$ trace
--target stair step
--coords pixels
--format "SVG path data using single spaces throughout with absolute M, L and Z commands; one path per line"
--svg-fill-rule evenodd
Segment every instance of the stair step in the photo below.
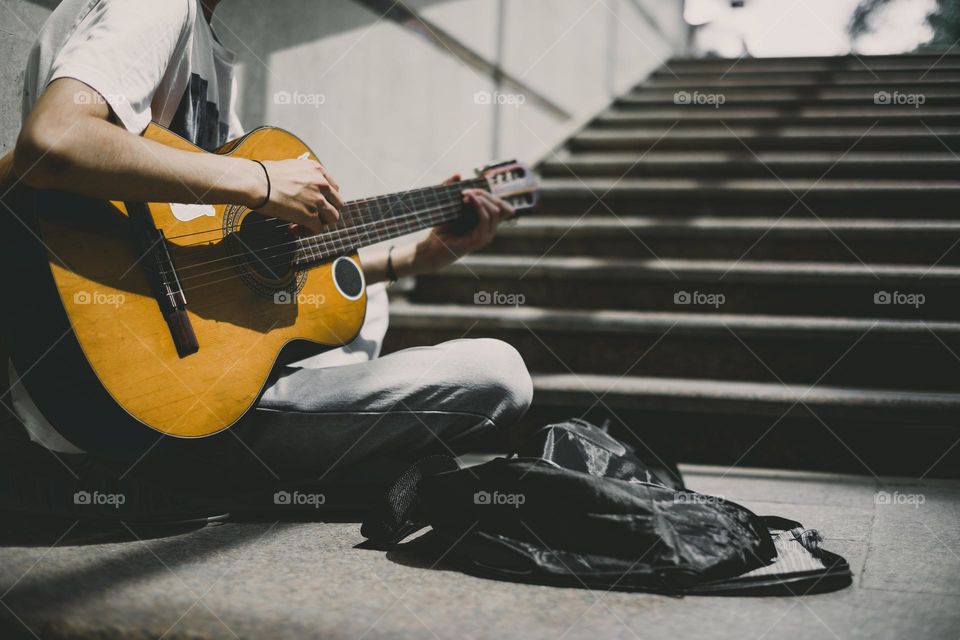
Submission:
M 602 393 L 604 403 L 614 409 L 668 410 L 681 412 L 749 414 L 776 417 L 788 411 L 805 412 L 805 406 L 810 408 L 824 419 L 840 418 L 889 422 L 916 423 L 920 419 L 931 425 L 942 424 L 955 426 L 960 413 L 960 394 L 939 392 L 913 392 L 772 383 L 751 383 L 696 379 L 597 375 L 591 374 L 534 374 L 535 400 L 541 404 L 575 408 L 588 406 Z
M 955 445 L 960 414 L 960 394 L 866 389 L 811 385 L 731 382 L 723 380 L 596 375 L 565 373 L 534 373 L 534 402 L 523 421 L 530 429 L 579 415 L 598 424 L 608 423 L 611 432 L 662 458 L 694 463 L 831 470 L 869 474 L 893 474 L 932 477 L 957 477 L 960 455 Z
M 884 125 L 948 126 L 960 123 L 960 107 L 935 106 L 922 109 L 908 106 L 892 106 L 886 105 L 864 106 L 804 107 L 793 109 L 782 107 L 744 107 L 724 105 L 720 108 L 690 107 L 686 105 L 678 105 L 672 108 L 649 109 L 645 110 L 627 109 L 612 110 L 600 116 L 592 123 L 592 127 L 611 128 L 625 128 L 677 124 L 680 128 L 705 124 L 715 125 L 744 123 L 769 126 L 804 125 L 821 124 L 838 126 L 847 125 L 869 125 L 875 122 Z
M 619 180 L 587 177 L 569 179 L 551 178 L 541 181 L 541 209 L 548 213 L 583 215 L 586 211 L 597 215 L 641 213 L 656 213 L 662 210 L 686 210 L 688 214 L 750 208 L 759 213 L 769 213 L 778 217 L 789 212 L 799 215 L 827 215 L 838 211 L 873 210 L 898 211 L 902 214 L 913 209 L 920 196 L 924 202 L 924 213 L 928 215 L 955 216 L 960 195 L 960 180 L 874 180 L 828 179 L 818 180 L 791 178 L 625 178 Z
M 871 219 L 755 218 L 674 217 L 606 216 L 581 217 L 533 215 L 501 228 L 496 239 L 485 252 L 494 254 L 572 256 L 601 254 L 612 257 L 660 256 L 735 260 L 745 256 L 753 260 L 808 260 L 850 262 L 874 262 L 955 265 L 960 263 L 960 221 L 910 221 Z
M 845 105 L 866 107 L 876 105 L 877 92 L 898 90 L 902 93 L 923 93 L 924 101 L 918 110 L 922 112 L 925 108 L 940 106 L 955 106 L 960 104 L 960 88 L 952 85 L 932 87 L 919 85 L 906 90 L 888 86 L 876 87 L 732 87 L 723 89 L 724 102 L 722 108 L 737 106 L 838 106 Z M 677 90 L 668 88 L 644 88 L 622 96 L 614 103 L 617 108 L 635 108 L 677 106 Z M 713 104 L 703 107 L 691 100 L 690 108 L 716 108 Z
M 523 306 L 394 304 L 391 308 L 391 327 L 385 347 L 388 351 L 460 338 L 483 336 L 501 339 L 518 348 L 530 370 L 552 373 L 576 372 L 615 375 L 653 376 L 798 383 L 907 389 L 934 389 L 960 391 L 960 361 L 949 350 L 960 351 L 960 323 L 903 321 L 879 319 L 828 318 L 698 313 L 562 310 Z
M 566 196 L 575 195 L 582 191 L 621 192 L 641 196 L 654 192 L 665 192 L 671 195 L 687 194 L 691 188 L 750 192 L 777 193 L 785 191 L 814 193 L 817 189 L 839 198 L 845 195 L 860 196 L 873 193 L 886 197 L 905 192 L 914 195 L 919 193 L 940 192 L 954 196 L 960 193 L 960 180 L 810 180 L 798 179 L 781 181 L 774 178 L 764 179 L 725 179 L 721 180 L 661 179 L 631 179 L 615 180 L 599 178 L 586 180 L 566 179 L 551 179 L 543 181 L 542 190 L 547 193 Z
M 943 266 L 879 265 L 810 262 L 701 260 L 650 257 L 646 259 L 472 255 L 466 257 L 438 273 L 420 277 L 410 299 L 420 302 L 471 304 L 480 291 L 522 295 L 526 305 L 560 308 L 656 310 L 690 310 L 692 306 L 681 304 L 687 295 L 696 299 L 697 311 L 791 315 L 844 316 L 928 319 L 956 317 L 955 289 L 960 281 L 960 268 Z
M 864 126 L 857 127 L 803 126 L 788 126 L 780 127 L 735 125 L 731 126 L 707 126 L 683 128 L 650 127 L 610 130 L 599 128 L 588 129 L 572 138 L 569 145 L 573 151 L 597 151 L 604 150 L 637 151 L 654 148 L 661 150 L 681 149 L 750 151 L 769 150 L 823 150 L 856 151 L 875 150 L 898 151 L 960 151 L 960 127 Z
M 960 179 L 960 157 L 947 151 L 911 153 L 899 152 L 827 152 L 805 151 L 788 152 L 762 151 L 751 153 L 745 149 L 741 151 L 665 151 L 653 150 L 646 153 L 616 152 L 586 152 L 558 155 L 540 165 L 539 172 L 546 177 L 596 176 L 618 178 L 629 176 L 704 177 L 737 177 L 788 178 L 792 177 L 823 178 L 905 178 Z
M 846 71 L 878 72 L 887 71 L 919 71 L 923 73 L 930 69 L 943 70 L 960 70 L 960 55 L 936 53 L 932 54 L 881 56 L 799 57 L 707 59 L 697 58 L 674 58 L 654 73 L 658 76 L 667 76 L 709 73 L 728 76 L 778 74 L 798 72 L 803 73 Z
M 842 70 L 811 73 L 797 71 L 777 74 L 741 74 L 689 73 L 679 77 L 668 74 L 654 74 L 642 84 L 642 90 L 665 88 L 695 90 L 703 91 L 711 88 L 784 87 L 822 87 L 839 86 L 843 87 L 860 86 L 874 87 L 878 90 L 889 90 L 912 91 L 912 87 L 926 87 L 935 88 L 960 83 L 960 70 L 942 70 L 935 67 L 926 71 L 914 70 L 880 71 L 873 73 L 866 70 L 858 71 L 846 71 Z

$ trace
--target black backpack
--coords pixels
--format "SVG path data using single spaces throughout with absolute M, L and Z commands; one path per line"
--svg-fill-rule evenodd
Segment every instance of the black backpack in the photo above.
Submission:
M 361 534 L 380 546 L 396 549 L 442 549 L 445 556 L 464 572 L 496 579 L 587 588 L 633 590 L 677 594 L 803 594 L 835 590 L 851 584 L 852 572 L 844 559 L 819 547 L 820 535 L 794 521 L 776 517 L 762 517 L 733 502 L 687 490 L 676 466 L 643 460 L 629 446 L 582 419 L 573 419 L 542 428 L 510 456 L 463 469 L 452 456 L 432 456 L 411 467 L 391 486 L 383 502 L 363 524 Z M 400 544 L 404 538 L 428 526 L 433 530 L 415 543 Z

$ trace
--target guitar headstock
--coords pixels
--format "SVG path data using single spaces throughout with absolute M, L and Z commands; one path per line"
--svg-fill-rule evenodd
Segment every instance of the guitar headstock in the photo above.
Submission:
M 517 214 L 535 207 L 539 199 L 539 187 L 537 177 L 526 164 L 513 160 L 504 162 L 492 164 L 477 170 L 478 175 L 486 178 L 490 192 L 505 200 L 513 206 Z

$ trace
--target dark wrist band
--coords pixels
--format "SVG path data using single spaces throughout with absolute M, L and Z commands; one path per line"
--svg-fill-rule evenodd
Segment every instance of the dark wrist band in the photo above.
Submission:
M 392 259 L 392 251 L 394 250 L 394 246 L 390 246 L 387 257 L 386 264 L 385 272 L 389 282 L 394 283 L 398 280 L 397 274 L 393 266 Z
M 268 203 L 269 205 L 271 193 L 271 182 L 269 174 L 264 164 L 258 160 L 252 159 L 252 161 L 258 164 L 263 170 L 266 180 L 267 185 L 266 196 L 262 204 L 261 204 L 253 209 L 260 209 L 266 207 Z

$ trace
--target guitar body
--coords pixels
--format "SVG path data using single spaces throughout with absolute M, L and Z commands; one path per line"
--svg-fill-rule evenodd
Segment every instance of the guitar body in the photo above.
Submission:
M 16 238 L 6 268 L 29 278 L 11 276 L 6 295 L 17 296 L 7 331 L 16 368 L 40 410 L 80 447 L 89 437 L 104 438 L 104 421 L 128 431 L 122 440 L 130 440 L 132 430 L 156 439 L 159 434 L 187 438 L 212 435 L 232 425 L 254 406 L 283 348 L 302 340 L 326 349 L 345 345 L 358 334 L 366 312 L 365 285 L 356 252 L 306 270 L 295 269 L 270 248 L 291 243 L 290 231 L 240 206 L 147 204 L 154 224 L 162 233 L 186 301 L 186 317 L 200 347 L 190 354 L 179 353 L 144 264 L 154 258 L 132 242 L 129 206 L 119 202 L 106 203 L 53 191 L 36 191 L 19 186 L 7 200 L 24 222 L 6 221 Z M 296 136 L 277 128 L 260 128 L 216 152 L 237 157 L 270 160 L 315 156 Z M 165 144 L 198 153 L 205 152 L 161 127 L 151 125 L 144 135 Z
M 314 235 L 300 236 L 284 223 L 241 206 L 107 202 L 57 191 L 30 189 L 13 178 L 9 154 L 0 160 L 0 224 L 3 340 L 16 374 L 11 385 L 24 387 L 37 410 L 73 445 L 130 468 L 149 452 L 163 452 L 183 470 L 190 456 L 205 466 L 223 438 L 235 446 L 226 430 L 254 407 L 277 363 L 291 361 L 348 343 L 358 335 L 366 313 L 365 282 L 356 249 L 442 224 L 469 226 L 470 212 L 463 207 L 463 189 L 484 189 L 506 200 L 518 211 L 536 207 L 537 180 L 527 166 L 513 161 L 487 166 L 473 179 L 346 202 L 339 222 Z M 215 153 L 263 161 L 316 157 L 302 141 L 282 129 L 263 127 L 225 145 Z M 207 153 L 167 130 L 151 123 L 143 137 L 189 152 Z

